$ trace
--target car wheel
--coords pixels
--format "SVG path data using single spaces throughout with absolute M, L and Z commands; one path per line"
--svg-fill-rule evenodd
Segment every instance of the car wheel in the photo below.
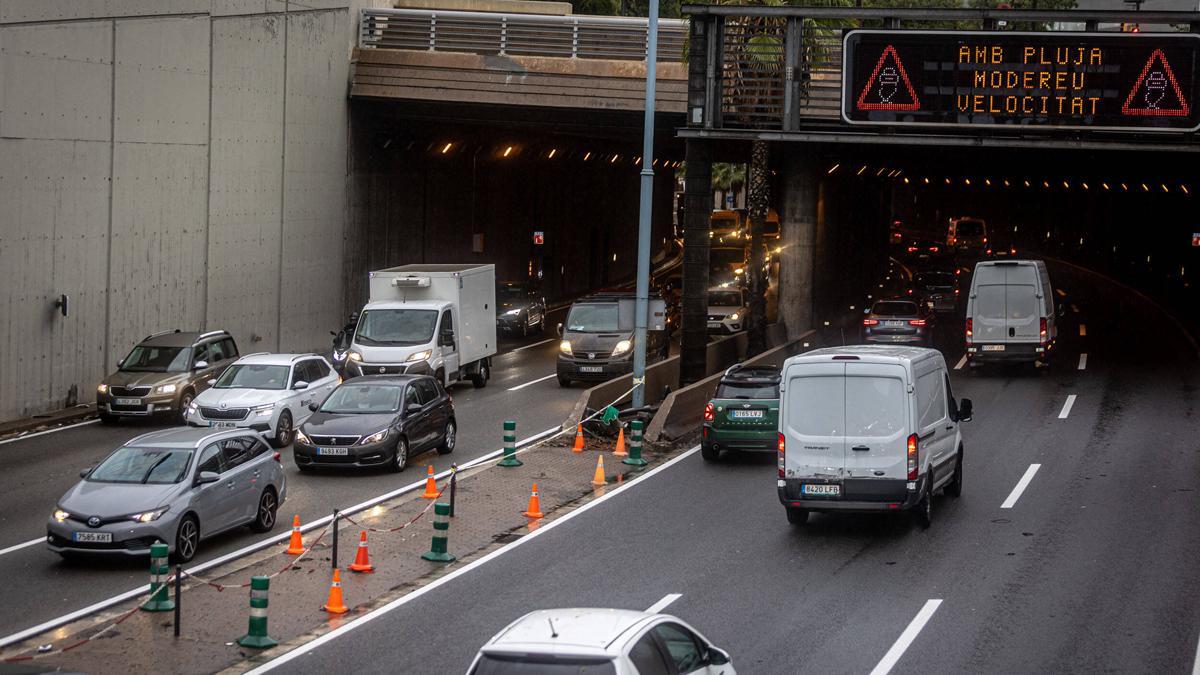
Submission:
M 471 376 L 472 385 L 476 388 L 481 388 L 485 387 L 490 376 L 490 371 L 489 366 L 485 363 L 481 363 L 475 374 Z
M 962 492 L 963 470 L 962 464 L 963 460 L 963 450 L 960 445 L 956 459 L 954 476 L 944 489 L 945 494 L 952 497 L 960 497 Z
M 560 375 L 556 378 L 560 387 L 570 387 L 573 381 L 569 378 Z
M 281 414 L 277 424 L 274 436 L 270 443 L 275 449 L 283 448 L 289 445 L 292 441 L 293 434 L 292 421 L 290 411 L 285 410 Z
M 108 425 L 115 424 L 121 420 L 119 416 L 103 413 L 99 413 L 99 418 L 102 423 Z
M 276 514 L 278 506 L 278 500 L 273 489 L 268 487 L 261 495 L 255 520 L 251 524 L 251 529 L 255 532 L 262 533 L 269 532 L 275 526 L 276 520 Z
M 397 442 L 393 458 L 389 465 L 390 470 L 395 473 L 402 472 L 407 466 L 409 450 L 406 439 L 400 438 Z
M 188 514 L 181 521 L 177 529 L 174 558 L 177 563 L 187 563 L 193 559 L 197 551 L 200 532 L 198 522 L 194 516 Z
M 719 461 L 720 455 L 720 450 L 709 444 L 701 444 L 701 454 L 703 459 L 707 462 L 714 462 Z
M 794 507 L 786 507 L 787 518 L 789 523 L 793 525 L 803 525 L 807 523 L 809 512 L 805 509 Z
M 914 510 L 914 520 L 922 529 L 926 529 L 930 527 L 932 523 L 932 481 L 930 477 L 927 477 L 926 486 L 923 497 Z
M 444 432 L 442 444 L 438 446 L 437 450 L 439 454 L 450 454 L 454 449 L 456 441 L 456 421 L 452 419 L 447 422 Z
M 180 399 L 179 418 L 180 423 L 187 425 L 187 419 L 186 417 L 188 408 L 194 400 L 194 394 L 190 390 L 184 392 Z

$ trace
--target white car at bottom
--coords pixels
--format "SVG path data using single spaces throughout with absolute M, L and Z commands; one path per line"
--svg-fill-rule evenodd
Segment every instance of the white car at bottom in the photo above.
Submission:
M 507 626 L 480 649 L 468 671 L 469 675 L 497 675 L 503 673 L 543 674 L 584 673 L 591 675 L 653 675 L 669 673 L 715 675 L 736 675 L 730 657 L 681 620 L 669 615 L 627 610 L 595 608 L 537 610 L 525 615 Z
M 315 354 L 277 354 L 259 353 L 242 357 L 227 368 L 219 378 L 209 381 L 210 388 L 202 392 L 191 404 L 185 414 L 188 425 L 218 428 L 249 428 L 260 432 L 277 449 L 292 443 L 295 431 L 311 414 L 310 404 L 320 404 L 341 381 L 327 360 Z

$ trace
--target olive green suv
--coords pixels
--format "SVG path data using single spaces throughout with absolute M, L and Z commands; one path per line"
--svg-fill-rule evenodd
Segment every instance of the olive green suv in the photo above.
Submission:
M 701 453 L 706 462 L 719 460 L 722 450 L 762 452 L 777 452 L 780 370 L 776 367 L 744 367 L 736 365 L 725 372 L 719 382 L 713 399 L 707 403 L 703 415 Z
M 118 370 L 102 380 L 97 389 L 97 409 L 102 422 L 111 423 L 123 417 L 163 416 L 182 422 L 184 413 L 198 393 L 208 387 L 207 382 L 220 376 L 227 366 L 239 358 L 239 352 L 233 338 L 227 331 L 185 332 L 177 330 L 147 335 L 118 365 Z

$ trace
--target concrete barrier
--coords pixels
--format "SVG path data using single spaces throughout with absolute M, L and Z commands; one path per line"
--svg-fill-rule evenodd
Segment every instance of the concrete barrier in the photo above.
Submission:
M 673 392 L 665 398 L 648 426 L 644 437 L 647 442 L 677 438 L 699 427 L 703 406 L 713 395 L 725 367 L 702 380 Z M 776 344 L 765 352 L 743 362 L 744 366 L 767 365 L 781 365 L 786 358 L 817 346 L 815 330 L 807 331 L 794 340 L 786 340 L 783 326 L 774 323 L 768 331 L 768 344 Z

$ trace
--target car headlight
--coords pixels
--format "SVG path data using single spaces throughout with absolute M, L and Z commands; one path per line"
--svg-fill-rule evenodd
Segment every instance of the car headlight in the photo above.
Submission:
M 360 442 L 361 445 L 369 445 L 383 441 L 387 436 L 390 430 L 386 429 L 365 437 Z
M 309 438 L 302 430 L 297 429 L 295 432 L 295 441 L 306 444 L 312 444 Z
M 97 393 L 102 394 L 106 394 L 108 391 L 108 385 L 103 383 L 98 385 L 97 389 Z
M 736 312 L 732 314 L 731 313 L 728 317 L 727 316 L 728 320 L 735 321 L 739 319 L 739 314 L 740 313 Z
M 411 354 L 406 360 L 406 362 L 410 362 L 423 361 L 427 359 L 431 356 L 432 350 L 424 350 Z
M 570 341 L 565 339 L 560 341 L 560 352 L 569 355 L 573 354 Z
M 133 514 L 127 516 L 127 519 L 135 522 L 146 523 L 154 521 L 158 519 L 169 510 L 169 506 L 165 506 L 158 509 L 141 513 Z
M 53 513 L 53 517 L 57 522 L 61 523 L 70 518 L 71 514 L 60 508 L 56 508 Z
M 358 362 L 362 362 L 362 355 L 359 353 L 354 351 L 350 351 L 348 355 L 348 359 Z
M 189 415 L 194 415 L 198 413 L 199 407 L 197 403 L 194 400 L 188 407 L 186 413 Z
M 272 412 L 276 405 L 275 403 L 269 403 L 250 407 L 249 411 L 256 413 L 260 417 L 268 417 L 272 415 Z
M 507 316 L 516 316 L 520 314 L 521 308 L 509 310 L 504 313 Z
M 171 394 L 177 391 L 177 385 L 173 384 L 168 384 L 157 387 L 155 391 L 158 394 Z
M 632 342 L 629 340 L 620 340 L 615 346 L 613 350 L 613 355 L 618 355 L 627 352 L 632 346 Z

